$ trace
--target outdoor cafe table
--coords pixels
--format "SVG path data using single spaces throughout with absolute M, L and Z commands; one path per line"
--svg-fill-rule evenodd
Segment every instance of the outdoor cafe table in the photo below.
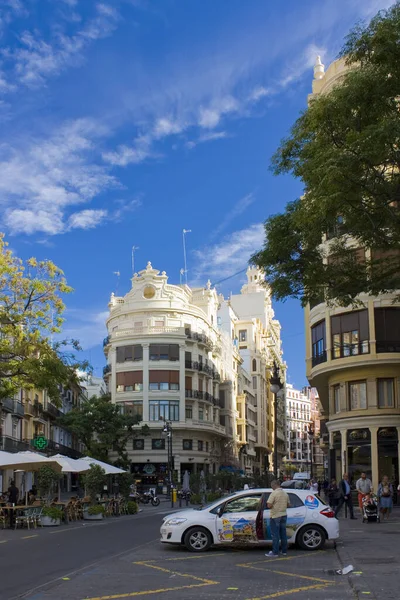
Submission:
M 8 511 L 25 510 L 29 508 L 29 506 L 23 505 L 18 505 L 14 506 L 6 506 L 1 508 L 5 511 Z M 10 524 L 10 528 L 12 528 L 11 525 L 11 512 L 8 512 L 8 515 Z

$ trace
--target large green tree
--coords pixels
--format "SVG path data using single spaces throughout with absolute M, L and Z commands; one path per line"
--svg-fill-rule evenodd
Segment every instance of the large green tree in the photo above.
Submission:
M 266 239 L 264 248 L 251 259 L 265 269 L 267 280 L 276 298 L 297 297 L 304 303 L 334 299 L 344 305 L 351 304 L 361 292 L 373 294 L 400 289 L 400 2 L 377 14 L 369 24 L 360 24 L 350 32 L 340 53 L 348 68 L 337 85 L 328 93 L 314 97 L 292 127 L 289 138 L 283 140 L 272 160 L 272 168 L 276 175 L 289 173 L 300 179 L 304 186 L 304 196 L 287 204 L 285 212 L 269 217 L 265 224 Z M 355 246 L 371 250 L 366 259 L 362 251 L 355 251 Z M 328 233 L 329 243 L 321 244 Z
M 63 320 L 62 315 L 65 307 L 61 296 L 71 292 L 72 288 L 68 286 L 63 273 L 54 263 L 48 260 L 38 261 L 33 257 L 23 262 L 8 248 L 3 234 L 0 234 L 0 399 L 13 396 L 20 388 L 29 389 L 46 389 L 50 397 L 56 404 L 60 402 L 58 384 L 68 387 L 73 382 L 77 382 L 76 370 L 78 366 L 85 368 L 86 364 L 77 362 L 73 353 L 66 351 L 67 341 L 51 343 L 52 336 L 59 333 Z M 73 347 L 77 348 L 77 342 L 72 342 Z
M 118 464 L 126 465 L 128 461 L 126 451 L 128 441 L 139 435 L 144 436 L 149 435 L 149 426 L 134 427 L 140 423 L 140 418 L 121 413 L 120 408 L 111 402 L 109 395 L 98 397 L 94 396 L 59 419 L 59 425 L 70 431 L 85 445 L 88 455 L 99 460 L 108 461 L 108 451 L 113 450 L 118 454 Z

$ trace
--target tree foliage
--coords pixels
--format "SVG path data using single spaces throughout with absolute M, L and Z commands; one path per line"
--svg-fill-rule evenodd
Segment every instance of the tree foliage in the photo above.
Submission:
M 284 213 L 272 216 L 265 223 L 266 240 L 264 248 L 251 259 L 265 269 L 267 280 L 276 298 L 297 297 L 304 303 L 319 301 L 323 295 L 327 301 L 334 299 L 344 305 L 352 303 L 360 292 L 375 294 L 396 290 L 400 288 L 400 81 L 400 2 L 386 11 L 382 11 L 368 24 L 359 24 L 347 37 L 340 56 L 348 63 L 339 83 L 330 92 L 316 96 L 294 124 L 289 137 L 282 142 L 272 160 L 274 174 L 292 173 L 304 183 L 304 196 L 288 204 Z M 354 250 L 356 246 L 368 249 L 366 258 Z M 328 232 L 331 239 L 326 244 L 320 244 Z
M 136 427 L 140 422 L 140 418 L 120 413 L 119 407 L 112 403 L 109 395 L 98 397 L 94 396 L 59 419 L 59 425 L 74 434 L 86 447 L 88 455 L 99 460 L 108 461 L 108 452 L 112 449 L 118 454 L 118 464 L 124 466 L 128 461 L 126 446 L 128 441 L 139 435 L 149 435 L 149 426 Z
M 0 398 L 13 397 L 19 388 L 30 389 L 46 389 L 50 397 L 55 403 L 59 402 L 59 383 L 67 387 L 72 382 L 77 382 L 76 367 L 86 368 L 86 363 L 78 363 L 73 354 L 64 351 L 68 341 L 51 344 L 50 336 L 59 333 L 63 320 L 62 315 L 65 307 L 61 295 L 71 293 L 72 288 L 68 286 L 63 273 L 54 263 L 48 260 L 38 261 L 34 258 L 28 259 L 25 263 L 14 255 L 8 248 L 3 234 L 0 234 Z M 78 344 L 73 341 L 72 345 L 78 350 Z

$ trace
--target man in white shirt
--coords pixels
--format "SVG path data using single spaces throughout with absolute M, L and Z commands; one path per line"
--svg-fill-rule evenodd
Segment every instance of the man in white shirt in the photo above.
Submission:
M 362 502 L 365 495 L 371 493 L 372 489 L 372 484 L 371 480 L 367 477 L 365 472 L 361 472 L 361 477 L 357 480 L 356 485 L 356 489 L 358 493 L 358 502 L 361 511 L 362 509 Z

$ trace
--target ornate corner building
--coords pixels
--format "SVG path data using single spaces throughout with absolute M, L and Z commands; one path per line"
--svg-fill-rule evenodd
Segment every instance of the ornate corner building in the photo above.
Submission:
M 133 276 L 131 290 L 123 297 L 111 296 L 107 321 L 108 335 L 104 342 L 104 348 L 108 363 L 104 370 L 107 386 L 113 401 L 126 413 L 137 416 L 142 420 L 139 426 L 149 426 L 150 436 L 136 436 L 127 449 L 132 471 L 144 485 L 157 485 L 164 479 L 167 468 L 167 441 L 162 434 L 164 423 L 168 422 L 172 432 L 173 467 L 179 479 L 185 471 L 215 473 L 222 468 L 240 469 L 251 474 L 258 468 L 263 472 L 271 441 L 268 411 L 268 399 L 266 350 L 253 350 L 259 361 L 256 369 L 243 358 L 240 331 L 245 331 L 236 315 L 224 311 L 225 302 L 208 283 L 205 288 L 190 288 L 186 285 L 169 285 L 166 273 L 155 270 L 149 262 L 146 268 Z M 256 313 L 249 321 L 252 326 L 261 320 Z M 253 344 L 253 330 L 248 327 L 249 343 Z M 280 341 L 277 355 L 282 363 Z M 261 305 L 265 302 L 265 288 L 263 288 Z M 259 335 L 266 329 L 257 324 Z M 275 322 L 274 336 L 279 333 Z M 262 377 L 260 384 L 253 378 Z
M 375 490 L 381 477 L 385 474 L 394 482 L 399 482 L 400 424 L 400 305 L 396 294 L 383 294 L 375 297 L 361 294 L 359 298 L 360 306 L 356 309 L 351 307 L 329 306 L 323 302 L 305 309 L 307 376 L 312 386 L 317 388 L 324 412 L 329 440 L 329 471 L 331 476 L 338 477 L 347 470 L 352 478 L 358 478 L 361 471 L 365 471 L 371 476 Z M 346 69 L 345 62 L 341 59 L 331 64 L 326 73 L 319 59 L 316 64 L 312 96 L 329 91 L 333 85 L 340 84 L 340 79 Z M 368 259 L 372 251 L 368 248 L 357 248 L 357 252 Z M 340 230 L 328 233 L 322 243 L 329 244 L 330 238 L 340 234 Z M 357 246 L 356 240 L 349 240 L 351 244 Z

